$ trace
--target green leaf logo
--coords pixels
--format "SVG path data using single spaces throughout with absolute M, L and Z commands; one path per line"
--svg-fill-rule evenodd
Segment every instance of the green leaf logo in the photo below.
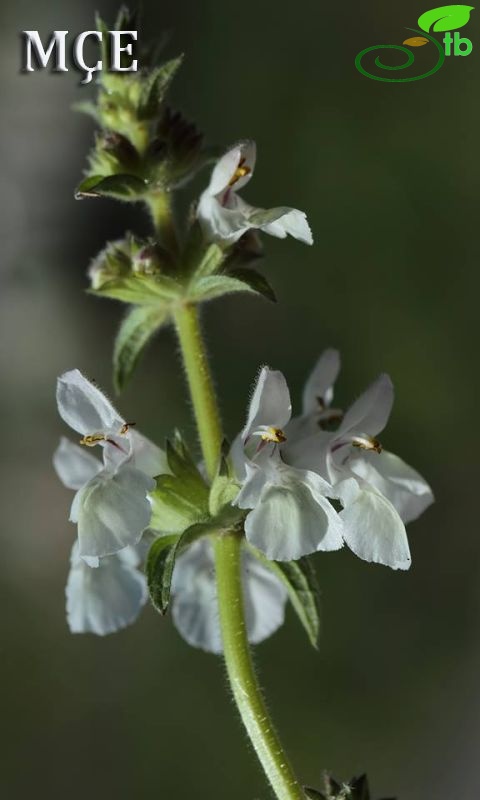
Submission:
M 421 29 L 427 32 L 431 30 L 435 32 L 444 32 L 458 29 L 466 25 L 470 18 L 470 12 L 475 8 L 467 5 L 450 5 L 433 9 L 422 14 L 418 20 L 418 24 Z

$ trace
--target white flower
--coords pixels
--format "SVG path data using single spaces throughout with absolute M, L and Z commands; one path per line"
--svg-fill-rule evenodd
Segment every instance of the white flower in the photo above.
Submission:
M 313 244 L 312 235 L 304 212 L 286 207 L 281 207 L 265 210 L 251 206 L 238 196 L 236 192 L 247 184 L 253 173 L 256 157 L 256 144 L 252 141 L 243 141 L 229 150 L 217 163 L 212 173 L 210 184 L 200 197 L 197 214 L 200 222 L 207 236 L 211 239 L 234 243 L 249 229 L 258 229 L 279 238 L 285 238 L 288 234 L 307 244 Z
M 330 484 L 315 472 L 288 465 L 282 458 L 282 448 L 286 438 L 284 430 L 290 420 L 291 406 L 289 391 L 282 372 L 262 368 L 249 407 L 247 423 L 232 447 L 232 457 L 242 488 L 234 504 L 244 509 L 251 509 L 245 520 L 245 532 L 247 539 L 271 560 L 294 560 L 313 552 L 335 550 L 343 546 L 342 525 L 339 516 L 327 498 L 336 496 Z
M 145 576 L 137 568 L 140 560 L 135 548 L 128 547 L 114 555 L 99 559 L 80 558 L 78 542 L 75 542 L 71 553 L 71 566 L 66 588 L 67 612 L 68 625 L 72 633 L 89 633 L 104 635 L 115 632 L 133 623 L 136 619 L 148 596 Z
M 57 384 L 57 401 L 59 413 L 67 424 L 81 434 L 80 447 L 63 438 L 54 456 L 54 465 L 60 478 L 66 486 L 76 491 L 70 514 L 70 520 L 78 524 L 79 557 L 102 557 L 114 554 L 126 547 L 137 544 L 150 521 L 151 507 L 147 494 L 154 488 L 153 476 L 168 471 L 163 452 L 134 430 L 117 412 L 106 397 L 77 370 L 72 370 L 59 377 Z M 102 448 L 103 464 L 83 448 L 98 445 Z
M 304 437 L 287 443 L 285 458 L 298 467 L 315 471 L 334 486 L 336 494 L 344 507 L 340 515 L 343 521 L 345 543 L 362 559 L 383 564 L 396 569 L 408 569 L 411 562 L 405 524 L 417 518 L 433 501 L 432 491 L 423 478 L 399 458 L 391 453 L 384 451 L 377 437 L 383 430 L 389 418 L 394 398 L 393 384 L 387 374 L 381 375 L 358 399 L 344 415 L 328 407 L 333 397 L 333 382 L 339 369 L 339 358 L 335 351 L 328 351 L 321 358 L 309 379 L 304 396 L 303 416 L 291 421 L 292 431 L 303 432 Z M 329 431 L 331 424 L 341 422 L 334 432 Z
M 172 585 L 173 600 L 172 605 L 172 615 L 174 623 L 183 638 L 191 645 L 213 653 L 222 653 L 222 645 L 216 589 L 213 547 L 210 539 L 202 538 L 189 547 L 176 561 Z M 246 623 L 248 639 L 251 644 L 257 644 L 271 635 L 283 624 L 287 597 L 286 588 L 275 575 L 244 548 L 242 555 L 243 584 Z

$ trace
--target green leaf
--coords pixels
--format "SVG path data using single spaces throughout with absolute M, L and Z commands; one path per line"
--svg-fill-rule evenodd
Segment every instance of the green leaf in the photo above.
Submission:
M 191 302 L 202 302 L 215 299 L 226 294 L 241 292 L 247 292 L 258 293 L 257 289 L 252 287 L 251 282 L 228 275 L 212 275 L 192 281 L 188 294 Z
M 148 588 L 151 600 L 158 613 L 165 614 L 169 603 L 171 581 L 175 561 L 176 549 L 180 538 L 177 534 L 176 535 L 162 536 L 155 540 L 150 549 L 146 560 L 145 569 Z
M 272 302 L 276 302 L 276 296 L 270 284 L 263 274 L 252 268 L 236 268 L 236 269 L 229 271 L 229 275 L 240 280 L 249 286 L 252 291 L 262 295 L 264 297 Z
M 114 374 L 114 383 L 116 392 L 120 393 L 129 379 L 138 361 L 146 346 L 153 336 L 168 319 L 168 309 L 159 307 L 140 306 L 130 310 L 122 322 L 115 341 L 113 358 Z
M 319 607 L 320 593 L 314 568 L 309 558 L 305 557 L 296 561 L 286 562 L 279 562 L 271 561 L 249 544 L 250 551 L 283 582 L 287 590 L 290 601 L 298 617 L 306 632 L 312 646 L 317 649 L 320 629 L 320 611 Z
M 121 174 L 105 177 L 96 175 L 86 178 L 78 187 L 75 193 L 75 198 L 78 199 L 102 197 L 109 197 L 115 199 L 126 201 L 135 201 L 142 197 L 148 189 L 148 182 L 134 175 Z
M 153 118 L 158 112 L 159 108 L 174 77 L 183 60 L 183 54 L 178 57 L 169 61 L 158 67 L 152 70 L 145 80 L 143 85 L 138 108 L 138 117 L 141 121 Z
M 148 554 L 145 567 L 148 588 L 151 600 L 156 610 L 162 615 L 166 614 L 170 601 L 171 585 L 176 558 L 187 547 L 200 537 L 208 534 L 211 530 L 207 524 L 197 524 L 190 527 L 181 536 L 175 535 L 161 536 L 153 542 Z
M 440 7 L 430 10 L 421 15 L 418 20 L 418 24 L 421 29 L 427 32 L 431 30 L 435 32 L 444 32 L 458 29 L 466 25 L 470 18 L 470 12 L 475 8 L 467 5 L 447 5 L 449 6 Z
M 131 275 L 108 281 L 95 290 L 88 290 L 92 294 L 110 298 L 133 304 L 158 307 L 178 297 L 181 292 L 181 288 L 177 282 L 166 276 L 147 276 L 140 274 Z

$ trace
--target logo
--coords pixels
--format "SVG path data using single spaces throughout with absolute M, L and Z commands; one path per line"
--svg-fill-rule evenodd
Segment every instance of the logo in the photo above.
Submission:
M 117 30 L 109 31 L 99 30 L 82 31 L 74 40 L 71 53 L 74 68 L 85 73 L 82 84 L 86 84 L 90 82 L 94 73 L 103 69 L 113 72 L 136 72 L 138 68 L 138 60 L 133 58 L 133 42 L 137 42 L 138 36 L 137 31 Z M 66 61 L 67 56 L 66 39 L 69 31 L 54 31 L 45 48 L 42 42 L 38 31 L 23 31 L 23 48 L 22 69 L 26 72 L 33 72 L 37 69 L 46 69 L 51 58 L 54 62 L 53 72 L 68 72 Z M 105 51 L 110 53 L 110 59 L 108 65 L 102 60 L 98 60 L 94 65 L 88 65 L 85 60 L 84 48 L 88 39 L 94 39 L 100 47 L 105 46 Z M 125 44 L 124 39 L 130 40 Z
M 465 57 L 471 54 L 473 47 L 472 40 L 461 36 L 457 30 L 463 27 L 469 22 L 470 14 L 474 7 L 465 5 L 450 5 L 433 9 L 422 14 L 418 20 L 419 30 L 412 28 L 405 29 L 416 35 L 410 37 L 403 41 L 402 45 L 378 45 L 369 47 L 363 50 L 356 56 L 355 65 L 358 71 L 364 76 L 374 80 L 385 82 L 409 82 L 426 78 L 436 73 L 444 64 L 446 57 L 455 56 L 461 56 Z M 380 70 L 392 72 L 406 69 L 414 64 L 415 58 L 414 53 L 411 48 L 417 48 L 432 43 L 436 57 L 436 63 L 428 71 L 416 76 L 402 77 L 388 77 L 368 71 L 364 63 L 370 64 L 367 54 L 373 53 L 381 49 L 399 51 L 406 56 L 406 61 L 400 65 L 392 66 L 384 63 L 378 54 L 374 60 L 374 65 Z M 432 33 L 445 33 L 442 41 L 431 34 Z

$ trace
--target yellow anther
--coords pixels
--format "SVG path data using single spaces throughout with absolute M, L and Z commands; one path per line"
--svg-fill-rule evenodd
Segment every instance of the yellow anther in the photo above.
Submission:
M 131 427 L 135 426 L 136 423 L 135 422 L 132 422 L 128 423 L 124 423 L 120 431 L 120 435 L 124 435 L 128 432 Z
M 79 441 L 80 445 L 91 447 L 95 446 L 98 443 L 106 440 L 106 435 L 99 433 L 97 434 L 86 435 Z
M 229 186 L 233 186 L 242 178 L 251 173 L 251 168 L 245 165 L 245 159 L 243 158 L 240 162 L 231 179 L 229 182 Z
M 355 437 L 352 441 L 352 445 L 358 448 L 369 451 L 374 451 L 378 453 L 382 452 L 383 448 L 380 442 L 376 439 L 372 437 Z
M 261 434 L 261 440 L 276 443 L 281 443 L 285 442 L 287 438 L 282 430 L 278 428 L 270 427 Z

